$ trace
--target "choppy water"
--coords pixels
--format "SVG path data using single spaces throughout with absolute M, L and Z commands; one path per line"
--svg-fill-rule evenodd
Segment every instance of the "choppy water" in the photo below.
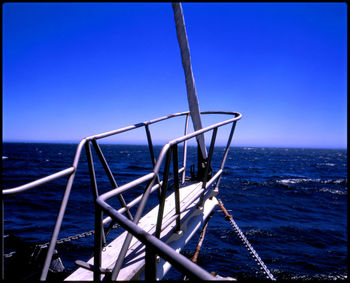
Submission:
M 261 258 L 277 279 L 343 279 L 347 277 L 347 151 L 332 149 L 235 148 L 231 148 L 227 160 L 220 186 L 220 198 Z M 5 240 L 5 253 L 10 253 L 18 243 L 25 245 L 49 242 L 64 189 L 65 182 L 55 181 L 50 184 L 19 195 L 8 197 L 4 200 L 4 223 L 5 235 L 16 236 L 16 241 Z M 65 144 L 34 144 L 4 143 L 3 148 L 2 188 L 10 188 L 56 172 L 71 166 L 77 145 Z M 205 239 L 197 263 L 208 271 L 214 271 L 221 275 L 245 279 L 254 278 L 265 278 L 229 224 L 224 220 L 223 213 L 217 210 L 209 223 Z M 59 238 L 65 237 L 94 229 L 93 218 L 94 209 L 85 155 L 81 159 Z M 147 146 L 115 145 L 101 145 L 102 149 L 119 185 L 150 172 L 152 166 Z M 56 246 L 68 273 L 75 269 L 74 261 L 78 259 L 87 260 L 92 254 L 93 236 Z M 111 188 L 101 166 L 96 171 L 100 193 Z M 183 254 L 190 257 L 194 251 L 199 236 L 199 231 L 184 250 Z M 214 154 L 212 167 L 214 172 L 218 169 L 224 148 L 217 148 Z M 180 273 L 171 270 L 165 278 L 172 279 L 180 279 Z M 189 155 L 188 164 L 190 165 L 196 153 L 196 149 Z M 161 147 L 156 147 L 156 153 L 160 152 Z

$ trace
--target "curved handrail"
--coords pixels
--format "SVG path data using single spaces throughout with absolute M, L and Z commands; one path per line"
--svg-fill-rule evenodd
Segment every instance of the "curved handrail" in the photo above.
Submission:
M 8 195 L 17 194 L 31 189 L 44 184 L 60 178 L 69 175 L 75 175 L 76 169 L 77 171 L 78 164 L 81 154 L 82 149 L 85 144 L 88 140 L 84 139 L 82 140 L 81 140 L 77 147 L 77 148 L 73 162 L 72 166 L 68 168 L 47 176 L 31 182 L 12 188 L 8 189 L 3 189 L 2 192 L 3 195 Z
M 189 115 L 189 111 L 182 112 L 176 113 L 140 123 L 134 125 L 103 133 L 90 136 L 82 139 L 78 145 L 72 166 L 68 168 L 34 181 L 29 183 L 12 188 L 8 189 L 3 189 L 2 192 L 3 195 L 7 195 L 16 194 L 33 188 L 68 175 L 73 174 L 77 170 L 78 162 L 79 161 L 82 149 L 86 142 L 90 141 L 94 139 L 101 139 L 135 129 L 144 126 L 149 125 L 168 119 L 185 115 Z M 242 114 L 237 112 L 221 111 L 202 111 L 201 114 L 220 114 L 235 115 L 235 118 L 230 119 L 223 122 L 219 123 L 213 125 L 191 133 L 187 135 L 181 137 L 168 142 L 167 144 L 172 145 L 189 139 L 197 135 L 208 131 L 214 128 L 219 124 L 225 123 L 223 125 L 227 124 L 233 121 L 241 119 Z M 160 154 L 160 155 L 164 156 L 167 150 L 163 152 L 165 145 L 164 145 Z M 161 162 L 156 166 L 159 167 Z
M 222 122 L 217 123 L 186 135 L 179 138 L 174 139 L 165 144 L 160 152 L 156 163 L 152 173 L 150 173 L 131 182 L 107 192 L 100 196 L 103 201 L 107 200 L 118 194 L 122 193 L 130 189 L 135 186 L 134 183 L 139 184 L 156 177 L 158 174 L 165 157 L 172 145 L 174 145 L 190 139 L 198 135 L 209 131 L 217 127 L 223 126 L 238 120 L 243 116 L 239 113 L 235 112 L 224 112 L 224 113 L 217 111 L 214 113 L 208 111 L 201 114 L 232 114 L 237 115 L 236 117 Z M 190 112 L 184 112 L 186 114 Z
M 112 272 L 112 280 L 116 279 L 130 243 L 131 239 L 131 235 L 135 236 L 146 245 L 146 249 L 153 253 L 148 245 L 157 250 L 161 249 L 155 236 L 149 235 L 147 239 L 140 237 L 137 231 L 132 227 L 136 225 L 140 218 L 135 216 L 133 221 L 126 219 L 121 213 L 109 206 L 106 202 L 107 200 L 135 187 L 135 186 L 145 182 L 150 181 L 142 197 L 142 201 L 137 210 L 136 215 L 142 215 L 143 211 L 154 183 L 159 176 L 158 175 L 160 168 L 163 163 L 165 156 L 167 159 L 166 163 L 170 163 L 169 154 L 169 150 L 170 150 L 179 143 L 183 142 L 209 131 L 213 130 L 212 143 L 208 159 L 211 157 L 217 131 L 218 128 L 227 124 L 233 123 L 227 146 L 223 159 L 226 159 L 228 147 L 231 141 L 236 122 L 243 115 L 234 112 L 232 113 L 227 112 L 223 114 L 234 114 L 236 117 L 215 124 L 173 140 L 164 145 L 159 155 L 152 172 L 120 187 L 109 191 L 99 196 L 96 201 L 101 210 L 107 213 L 111 217 L 118 221 L 119 224 L 124 223 L 124 227 L 129 233 L 125 240 L 121 251 Z M 95 271 L 94 278 L 99 279 L 99 274 L 98 270 L 101 262 L 101 248 L 99 244 L 100 240 L 96 240 L 97 246 L 95 246 Z M 203 189 L 196 197 L 193 201 L 199 197 L 203 198 L 205 192 L 207 187 L 204 180 Z M 176 264 L 181 266 L 183 270 L 188 272 L 186 264 L 182 261 L 182 263 L 177 262 Z M 168 251 L 168 253 L 164 255 L 167 258 L 172 258 L 176 252 L 172 251 Z M 214 175 L 212 182 L 220 176 L 221 176 L 222 168 L 220 173 Z M 153 239 L 157 241 L 151 245 L 148 240 Z M 103 227 L 97 226 L 94 230 L 100 231 Z M 99 212 L 96 212 L 96 218 L 101 216 L 100 209 Z M 157 229 L 161 227 L 161 224 L 157 223 Z M 98 231 L 96 237 L 101 237 L 101 235 Z M 159 212 L 163 210 L 160 205 Z M 99 223 L 103 221 L 97 221 L 94 223 Z M 165 172 L 170 168 L 166 168 Z M 177 219 L 180 214 L 176 217 Z
M 242 114 L 234 112 L 233 112 L 229 114 L 238 114 L 235 118 L 229 119 L 204 128 L 191 133 L 186 135 L 179 138 L 174 139 L 170 141 L 165 145 L 163 147 L 160 154 L 156 164 L 155 167 L 159 172 L 159 168 L 162 162 L 162 160 L 169 149 L 170 147 L 174 145 L 190 139 L 203 133 L 207 132 L 216 128 L 220 127 L 238 120 L 242 118 Z M 216 114 L 214 113 L 202 113 L 205 114 Z M 222 114 L 228 114 L 228 112 L 226 113 L 219 113 Z
M 64 215 L 75 176 L 82 150 L 85 145 L 91 141 L 104 138 L 145 126 L 147 131 L 149 125 L 172 118 L 187 115 L 188 118 L 190 112 L 186 111 L 172 114 L 126 127 L 111 131 L 87 137 L 80 141 L 77 147 L 72 166 L 63 170 L 23 185 L 13 188 L 1 190 L 3 195 L 11 195 L 23 192 L 34 188 L 65 176 L 69 176 L 66 186 L 65 192 L 62 201 L 49 247 L 40 279 L 45 280 L 46 279 L 49 267 Z M 164 145 L 154 166 L 153 172 L 143 177 L 138 181 L 144 181 L 145 179 L 153 179 L 151 183 L 156 180 L 161 165 L 170 148 L 176 144 L 187 141 L 187 140 L 206 132 L 238 120 L 243 116 L 239 112 L 217 111 L 204 111 L 200 114 L 224 114 L 233 115 L 236 117 L 215 124 L 202 129 L 172 140 Z M 111 197 L 123 187 L 123 186 L 108 192 Z M 127 185 L 133 185 L 133 182 L 126 184 Z M 233 133 L 231 129 L 230 140 Z M 186 130 L 187 128 L 187 121 L 186 123 Z
M 70 167 L 68 168 L 53 174 L 34 181 L 17 187 L 10 189 L 6 189 L 2 191 L 3 195 L 17 194 L 28 190 L 41 185 L 68 175 L 72 175 L 71 174 L 76 171 L 74 167 Z
M 134 125 L 118 129 L 103 133 L 90 136 L 85 139 L 89 140 L 96 139 L 100 139 L 128 131 L 144 126 L 149 125 L 165 120 L 175 117 L 183 116 L 189 114 L 189 111 L 184 111 L 186 112 L 181 112 L 175 113 L 165 116 L 139 123 L 135 124 Z

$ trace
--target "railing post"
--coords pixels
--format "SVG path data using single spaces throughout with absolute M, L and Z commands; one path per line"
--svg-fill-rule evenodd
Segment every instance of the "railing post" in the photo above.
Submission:
M 232 125 L 231 131 L 227 143 L 223 157 L 222 162 L 220 168 L 222 170 L 223 170 L 226 160 L 231 143 L 235 128 L 236 124 L 237 121 L 234 121 Z M 221 174 L 218 179 L 216 183 L 215 189 L 217 190 L 219 186 L 222 174 Z
M 152 140 L 151 135 L 148 124 L 146 124 L 145 127 L 147 138 L 149 150 L 151 157 L 151 159 L 153 167 L 154 168 L 156 161 L 154 153 Z M 159 177 L 157 175 L 157 182 L 159 185 L 158 193 L 158 197 L 160 198 L 160 194 L 161 188 Z
M 155 237 L 160 238 L 162 222 L 164 209 L 166 195 L 168 183 L 168 179 L 170 168 L 171 154 L 172 148 L 170 148 L 167 153 L 164 168 L 163 181 L 161 193 L 161 198 L 160 198 L 158 214 L 156 228 Z
M 210 146 L 209 151 L 207 162 L 204 173 L 202 188 L 203 188 L 203 192 L 201 195 L 199 203 L 199 206 L 202 206 L 205 192 L 208 175 L 211 166 L 211 162 L 215 144 L 218 128 L 214 128 L 213 130 L 211 142 Z
M 174 183 L 175 203 L 175 211 L 177 215 L 176 222 L 176 231 L 179 231 L 180 229 L 180 200 L 179 183 L 178 164 L 178 146 L 179 145 L 175 144 L 172 149 L 173 153 L 173 165 L 174 179 Z
M 146 123 L 145 127 L 147 138 L 149 148 L 150 156 L 151 154 L 151 159 L 153 167 L 155 166 L 155 162 L 156 162 L 153 149 L 153 145 L 151 136 L 149 128 L 149 125 L 147 124 Z
M 85 143 L 86 154 L 88 163 L 89 174 L 90 176 L 90 180 L 92 188 L 93 200 L 96 207 L 96 200 L 98 197 L 98 190 L 97 186 L 95 173 L 93 159 L 89 141 Z M 104 232 L 104 230 L 102 230 L 102 233 L 103 243 L 106 244 L 106 238 Z
M 101 281 L 101 274 L 100 270 L 101 264 L 102 254 L 101 256 L 102 246 L 102 231 L 103 227 L 102 223 L 103 219 L 103 212 L 96 202 L 95 203 L 95 226 L 94 247 L 94 276 L 93 274 L 94 281 Z
M 182 174 L 182 185 L 185 181 L 186 171 L 187 155 L 187 140 L 184 141 L 183 164 L 184 170 Z M 188 131 L 189 115 L 190 115 L 189 112 L 186 116 L 185 128 L 184 135 L 187 135 Z
M 92 186 L 92 190 L 93 198 L 94 202 L 95 202 L 98 196 L 98 192 L 96 180 L 95 172 L 93 164 L 93 160 L 91 152 L 90 144 L 88 141 L 85 145 L 87 159 L 91 185 Z
M 156 255 L 153 250 L 153 248 L 149 245 L 146 244 L 145 253 L 145 279 L 147 282 L 150 281 L 155 281 L 157 276 Z

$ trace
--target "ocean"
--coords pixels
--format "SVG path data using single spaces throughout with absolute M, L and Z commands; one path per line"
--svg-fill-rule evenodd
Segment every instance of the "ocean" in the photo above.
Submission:
M 226 162 L 218 196 L 259 255 L 276 279 L 301 280 L 330 280 L 347 278 L 347 149 L 265 148 L 245 147 L 231 147 Z M 5 240 L 5 279 L 23 278 L 23 274 L 12 266 L 21 262 L 23 272 L 35 245 L 49 242 L 64 191 L 66 179 L 62 179 L 20 194 L 4 198 L 4 230 Z M 77 144 L 21 143 L 3 143 L 2 176 L 2 188 L 7 189 L 29 182 L 67 168 L 72 164 Z M 261 279 L 266 278 L 218 207 L 209 223 L 204 241 L 199 254 L 198 264 L 207 271 L 240 279 Z M 80 160 L 79 165 L 61 230 L 59 239 L 94 229 L 94 207 L 85 153 Z M 152 167 L 148 147 L 140 145 L 116 145 L 106 144 L 101 147 L 119 186 L 151 171 Z M 87 261 L 93 253 L 93 235 L 61 243 L 56 246 L 66 272 L 70 273 L 76 269 L 74 261 L 78 259 Z M 103 172 L 103 168 L 99 164 L 96 168 L 98 188 L 101 193 L 111 189 L 108 179 Z M 200 232 L 198 231 L 181 253 L 190 258 L 196 248 Z M 212 167 L 214 173 L 218 170 L 224 148 L 219 146 L 214 152 Z M 178 271 L 171 269 L 164 279 L 181 279 L 181 275 Z M 189 147 L 188 169 L 194 161 L 197 149 Z M 155 146 L 156 157 L 161 150 L 161 146 Z

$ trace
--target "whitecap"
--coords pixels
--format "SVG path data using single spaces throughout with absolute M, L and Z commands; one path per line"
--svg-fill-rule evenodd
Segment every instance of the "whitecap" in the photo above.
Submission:
M 337 179 L 339 180 L 335 180 L 334 183 L 340 184 L 344 182 L 346 182 L 346 178 L 345 180 L 343 179 Z
M 292 184 L 296 183 L 295 178 L 294 180 L 292 179 L 284 179 L 282 180 L 277 180 L 277 183 L 288 184 Z
M 347 180 L 345 179 L 327 180 L 316 179 L 302 178 L 291 178 L 287 179 L 278 180 L 275 182 L 285 185 L 293 184 L 306 183 L 312 183 L 310 182 L 325 184 L 340 184 L 338 185 L 346 184 Z
M 2 160 L 8 159 L 8 157 L 6 156 L 2 156 Z
M 346 184 L 347 180 L 345 179 L 338 179 L 334 180 L 326 180 L 322 181 L 322 183 L 327 184 Z
M 318 191 L 323 192 L 327 192 L 332 194 L 343 195 L 347 195 L 347 191 L 345 191 L 334 189 L 326 188 L 322 188 Z
M 303 182 L 310 182 L 314 181 L 318 182 L 321 180 L 317 179 L 313 180 L 314 179 L 302 178 L 290 178 L 292 179 L 287 179 L 277 180 L 277 183 L 288 184 L 295 184 Z
M 332 167 L 336 165 L 337 164 L 326 162 L 328 163 L 317 163 L 317 165 L 322 166 L 328 166 Z

